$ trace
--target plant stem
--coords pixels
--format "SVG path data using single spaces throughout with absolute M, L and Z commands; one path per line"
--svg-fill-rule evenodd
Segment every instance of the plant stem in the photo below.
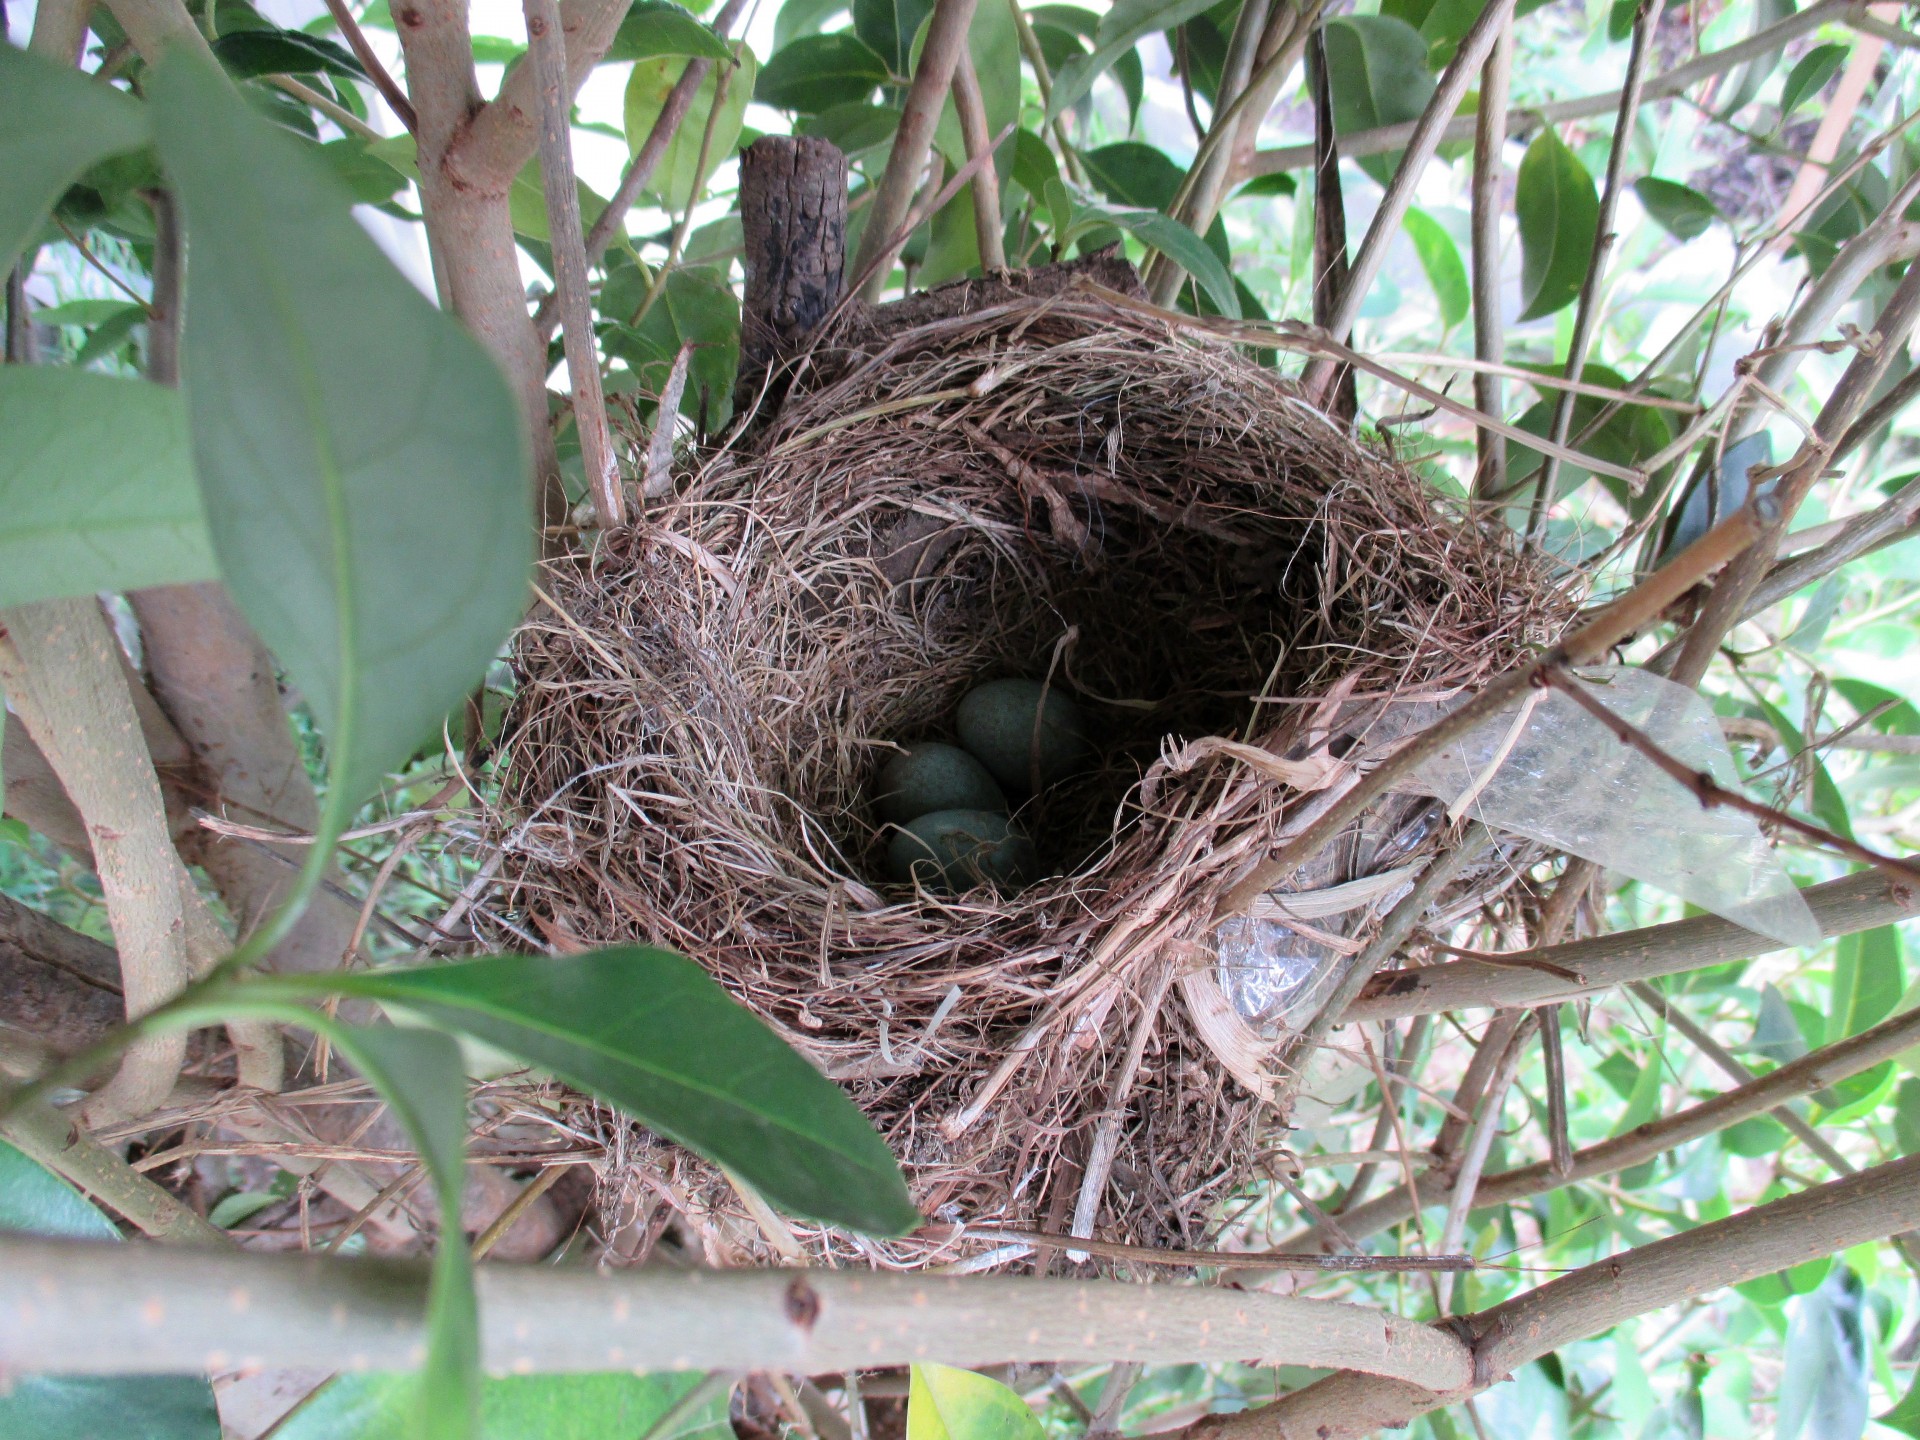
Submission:
M 1503 212 L 1505 116 L 1510 88 L 1513 48 L 1511 18 L 1502 28 L 1482 71 L 1480 106 L 1475 118 L 1475 146 L 1471 196 L 1471 285 L 1476 359 L 1488 366 L 1505 364 L 1502 300 L 1500 224 Z M 1477 461 L 1472 493 L 1483 498 L 1506 490 L 1506 450 L 1504 438 L 1484 427 L 1476 427 Z M 1498 372 L 1484 368 L 1474 374 L 1475 405 L 1484 413 L 1498 417 L 1504 412 L 1503 382 Z

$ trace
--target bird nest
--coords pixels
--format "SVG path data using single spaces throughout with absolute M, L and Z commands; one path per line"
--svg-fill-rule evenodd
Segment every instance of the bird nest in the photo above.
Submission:
M 1554 636 L 1569 610 L 1545 568 L 1386 453 L 1357 442 L 1243 353 L 1081 291 L 1007 302 L 854 346 L 818 347 L 802 380 L 752 446 L 705 453 L 643 523 L 547 569 L 542 598 L 514 647 L 519 686 L 505 763 L 507 908 L 559 947 L 641 941 L 684 951 L 851 1093 L 889 1140 L 932 1227 L 913 1240 L 863 1251 L 881 1264 L 963 1260 L 980 1249 L 961 1240 L 996 1224 L 1187 1248 L 1209 1241 L 1231 1193 L 1258 1178 L 1282 1034 L 1237 1010 L 1208 938 L 1216 906 L 1282 840 L 1353 782 L 1380 739 Z M 1087 717 L 1097 763 L 1020 812 L 1052 874 L 1014 893 L 935 894 L 885 881 L 886 830 L 870 806 L 875 774 L 901 742 L 950 737 L 957 700 L 984 677 L 1041 678 L 1073 695 Z M 1413 861 L 1444 839 L 1424 801 L 1394 796 L 1283 889 L 1350 897 L 1300 911 L 1299 931 L 1333 957 L 1357 951 L 1406 886 L 1352 883 Z M 611 1180 L 642 1213 L 766 1214 L 688 1156 L 630 1131 L 629 1165 Z M 1514 873 L 1512 858 L 1464 871 L 1440 900 L 1470 910 Z M 851 1247 L 849 1238 L 804 1232 L 772 1243 Z

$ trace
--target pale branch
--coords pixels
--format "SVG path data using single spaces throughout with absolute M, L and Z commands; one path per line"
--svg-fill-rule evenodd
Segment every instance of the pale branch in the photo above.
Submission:
M 32 29 L 28 45 L 29 51 L 73 67 L 81 60 L 92 0 L 37 0 Z
M 1006 269 L 998 174 L 990 162 L 982 164 L 970 183 L 977 245 L 982 271 L 990 275 Z M 983 97 L 971 55 L 964 46 L 958 55 L 952 85 L 952 96 L 968 159 L 975 159 L 992 151 L 992 140 Z
M 1836 446 L 1835 459 L 1843 458 L 1861 445 L 1879 428 L 1888 424 L 1920 394 L 1920 365 L 1913 368 L 1863 411 L 1849 427 Z
M 1916 517 L 1920 517 L 1920 476 L 1916 476 L 1874 510 L 1849 519 L 1837 535 L 1817 548 L 1773 566 L 1748 600 L 1742 619 L 1749 619 L 1852 561 L 1887 544 L 1911 538 Z M 1865 742 L 1876 737 L 1859 737 L 1861 744 L 1843 744 L 1843 748 L 1875 748 Z M 1877 737 L 1896 740 L 1904 737 Z
M 1205 233 L 1218 206 L 1232 160 L 1232 147 L 1222 137 L 1238 133 L 1239 117 L 1230 107 L 1251 82 L 1260 45 L 1267 28 L 1274 0 L 1245 0 L 1237 15 L 1216 85 L 1209 131 L 1219 132 L 1194 161 L 1183 183 L 1181 201 L 1170 213 L 1198 234 Z M 1174 300 L 1184 279 L 1184 271 L 1164 253 L 1155 253 L 1148 259 L 1142 275 L 1143 284 L 1156 304 L 1167 305 Z
M 1647 81 L 1642 101 L 1673 97 L 1698 82 L 1780 48 L 1784 43 L 1826 23 L 1866 13 L 1866 7 L 1857 0 L 1816 0 L 1815 4 L 1739 42 L 1669 69 Z M 1593 95 L 1535 106 L 1509 107 L 1506 119 L 1506 135 L 1515 137 L 1548 125 L 1616 112 L 1622 97 L 1619 89 Z M 1354 132 L 1340 138 L 1341 156 L 1352 158 L 1388 153 L 1407 145 L 1420 122 L 1414 121 Z M 1248 168 L 1249 176 L 1302 169 L 1313 162 L 1311 143 L 1256 151 Z M 1440 137 L 1442 143 L 1472 140 L 1478 117 L 1458 117 L 1445 126 Z
M 1920 1008 L 1899 1013 L 1860 1033 L 1815 1051 L 1685 1109 L 1668 1113 L 1573 1153 L 1565 1171 L 1556 1171 L 1549 1160 L 1483 1176 L 1477 1198 L 1478 1206 L 1509 1204 L 1644 1164 L 1680 1147 L 1759 1116 L 1801 1120 L 1788 1106 L 1793 1101 L 1831 1087 L 1893 1059 L 1920 1042 Z M 1341 1228 L 1353 1239 L 1363 1239 L 1412 1218 L 1417 1212 L 1414 1190 L 1402 1185 L 1340 1215 Z M 1437 1145 L 1434 1168 L 1415 1180 L 1423 1204 L 1431 1204 L 1448 1189 Z M 1307 1228 L 1284 1241 L 1286 1252 L 1316 1249 L 1330 1239 L 1317 1228 Z M 1844 1174 L 1849 1169 L 1843 1160 L 1834 1168 Z
M 626 504 L 612 444 L 593 325 L 592 301 L 571 146 L 571 108 L 567 58 L 557 0 L 522 0 L 529 40 L 527 71 L 531 72 L 539 123 L 538 147 L 548 215 L 552 258 L 572 400 L 572 411 L 589 493 L 602 530 L 619 529 L 626 521 Z
M 1438 1248 L 1443 1254 L 1457 1251 L 1463 1241 L 1469 1214 L 1480 1192 L 1483 1173 L 1495 1136 L 1501 1131 L 1501 1117 L 1527 1046 L 1536 1028 L 1537 1015 L 1529 1012 L 1516 1027 L 1493 1068 L 1475 1116 L 1468 1127 L 1457 1165 L 1454 1169 Z M 1451 1276 L 1438 1280 L 1440 1313 L 1448 1311 L 1452 1292 Z
M 1471 236 L 1471 294 L 1475 356 L 1486 368 L 1505 364 L 1501 271 L 1505 125 L 1495 119 L 1505 115 L 1510 88 L 1513 53 L 1512 18 L 1508 18 L 1482 71 L 1480 103 L 1475 118 L 1473 169 L 1470 194 Z M 1477 460 L 1472 493 L 1480 497 L 1502 494 L 1507 488 L 1505 439 L 1484 427 L 1476 427 Z M 1484 413 L 1497 416 L 1504 412 L 1503 382 L 1497 370 L 1484 368 L 1474 374 L 1475 405 Z
M 533 73 L 535 66 L 523 64 L 509 71 L 495 99 L 480 110 L 445 152 L 445 163 L 457 183 L 488 190 L 507 187 L 535 154 L 539 142 L 540 82 Z M 630 5 L 630 0 L 559 0 L 559 26 L 565 38 L 566 71 L 563 103 L 568 104 L 611 46 Z
M 65 1178 L 95 1201 L 118 1214 L 154 1240 L 204 1246 L 229 1246 L 229 1237 L 155 1182 L 131 1168 L 119 1155 L 94 1140 L 69 1117 L 37 1099 L 17 1108 L 0 1123 L 0 1134 L 35 1161 Z
M 1788 525 L 1817 480 L 1826 473 L 1835 445 L 1867 403 L 1920 317 L 1920 265 L 1911 265 L 1873 323 L 1871 343 L 1855 354 L 1822 408 L 1809 437 L 1784 469 L 1772 493 L 1778 508 L 1755 547 L 1732 563 L 1714 586 L 1687 634 L 1673 663 L 1670 678 L 1685 686 L 1696 687 L 1774 560 Z
M 108 0 L 108 8 L 144 59 L 151 63 L 156 61 L 169 44 L 179 43 L 197 51 L 211 59 L 211 50 L 207 40 L 193 20 L 181 0 Z
M 1593 241 L 1577 301 L 1564 372 L 1569 380 L 1580 380 L 1598 323 L 1607 263 L 1617 238 L 1614 227 L 1627 157 L 1639 111 L 1654 35 L 1664 8 L 1664 0 L 1641 0 L 1635 10 L 1628 65 L 1599 202 Z M 1543 457 L 1529 513 L 1526 534 L 1536 535 L 1555 496 L 1561 462 L 1549 454 Z M 1563 443 L 1568 439 L 1575 407 L 1575 396 L 1564 390 L 1556 397 L 1549 427 L 1549 438 Z
M 1342 1018 L 1349 1023 L 1478 1008 L 1532 1007 L 1574 999 L 1631 982 L 1685 972 L 1778 951 L 1783 944 L 1712 914 L 1655 926 L 1593 937 L 1542 950 L 1519 952 L 1500 965 L 1466 960 L 1399 971 L 1378 978 Z M 1890 880 L 1883 874 L 1867 872 L 1809 887 L 1800 892 L 1825 937 L 1832 938 L 1892 923 L 1920 913 L 1920 885 Z M 1544 961 L 1572 974 L 1573 980 L 1533 966 Z
M 1351 1368 L 1448 1391 L 1470 1383 L 1469 1350 L 1453 1335 L 1371 1309 L 1336 1302 L 1207 1288 L 1146 1287 L 1099 1281 L 765 1270 L 675 1272 L 654 1267 L 600 1272 L 498 1265 L 478 1270 L 483 1363 L 491 1372 L 701 1369 L 772 1370 L 801 1375 L 886 1366 L 933 1358 L 959 1366 L 1079 1359 L 1157 1363 L 1248 1361 Z M 11 1234 L 0 1236 L 0 1367 L 11 1373 L 167 1373 L 259 1366 L 293 1366 L 348 1370 L 417 1365 L 424 1355 L 426 1263 L 277 1254 L 178 1252 L 163 1247 L 96 1244 Z
M 1594 663 L 1697 583 L 1743 551 L 1760 532 L 1765 504 L 1756 497 L 1623 595 L 1593 611 L 1568 637 L 1538 660 L 1494 678 L 1469 702 L 1408 739 L 1270 858 L 1261 862 L 1229 891 L 1216 908 L 1216 919 L 1246 912 L 1259 897 L 1312 858 L 1388 790 L 1409 779 L 1423 762 L 1540 683 L 1543 670 L 1553 665 Z
M 1631 1318 L 1902 1231 L 1920 1223 L 1920 1155 L 1868 1170 L 1604 1259 L 1466 1319 L 1463 1329 L 1473 1335 L 1473 1383 L 1452 1392 L 1347 1371 L 1324 1379 L 1268 1405 L 1234 1414 L 1207 1417 L 1181 1433 L 1186 1440 L 1344 1440 L 1406 1425 L 1415 1415 L 1463 1400 L 1511 1376 L 1517 1369 L 1573 1341 L 1602 1333 Z
M 902 116 L 851 268 L 854 275 L 867 277 L 858 294 L 870 302 L 878 299 L 895 252 L 893 236 L 907 218 L 926 167 L 934 135 L 973 16 L 977 0 L 936 0 L 924 47 L 907 94 Z
M 1410 890 L 1387 914 L 1379 931 L 1353 961 L 1328 999 L 1278 1056 L 1276 1068 L 1283 1078 L 1276 1083 L 1271 1103 L 1282 1116 L 1288 1112 L 1293 1095 L 1303 1081 L 1312 1051 L 1317 1048 L 1374 976 L 1395 955 L 1445 887 L 1484 850 L 1491 836 L 1479 822 L 1470 822 L 1458 841 L 1431 861 Z
M 375 52 L 345 0 L 325 0 L 328 11 L 349 47 L 389 107 L 410 133 L 417 128 L 417 119 L 411 102 Z
M 1718 783 L 1711 774 L 1689 767 L 1666 752 L 1647 733 L 1615 713 L 1591 695 L 1586 684 L 1561 667 L 1553 666 L 1542 671 L 1547 683 L 1563 693 L 1614 734 L 1618 740 L 1646 758 L 1668 776 L 1692 791 L 1703 808 L 1722 807 L 1750 816 L 1765 825 L 1787 830 L 1805 843 L 1827 849 L 1855 862 L 1877 868 L 1893 880 L 1920 885 L 1920 862 L 1885 855 L 1826 828 L 1755 801 Z
M 1489 0 L 1459 43 L 1421 117 L 1415 123 L 1405 149 L 1351 265 L 1346 287 L 1327 328 L 1334 338 L 1342 340 L 1348 335 L 1399 231 L 1420 180 L 1466 94 L 1512 15 L 1514 0 Z M 1318 386 L 1317 374 L 1326 362 L 1314 362 L 1301 380 L 1310 395 Z
M 89 596 L 23 605 L 0 614 L 0 678 L 16 716 L 49 760 L 85 822 L 120 956 L 126 1014 L 130 1020 L 153 1010 L 184 990 L 191 974 L 185 943 L 182 893 L 176 874 L 182 868 L 169 834 L 161 792 L 122 673 L 120 651 L 95 598 Z M 171 1092 L 185 1059 L 186 1035 L 179 1031 L 138 1039 L 124 1053 L 117 1074 L 89 1099 L 82 1112 L 89 1125 L 125 1118 L 153 1109 Z

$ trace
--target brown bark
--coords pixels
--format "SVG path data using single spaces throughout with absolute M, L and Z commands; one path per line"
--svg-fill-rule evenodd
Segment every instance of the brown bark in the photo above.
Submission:
M 9 1041 L 8 1068 L 15 1080 L 40 1074 L 45 1062 L 77 1052 L 100 1039 L 124 1017 L 117 958 L 112 948 L 66 927 L 4 894 L 0 894 L 0 1037 Z M 17 1065 L 21 1057 L 38 1058 L 40 1065 Z
M 805 137 L 766 136 L 755 141 L 742 155 L 740 167 L 741 218 L 745 241 L 745 294 L 742 315 L 742 353 L 735 406 L 743 412 L 754 403 L 771 369 L 792 357 L 838 302 L 844 282 L 848 171 L 846 156 L 828 141 Z

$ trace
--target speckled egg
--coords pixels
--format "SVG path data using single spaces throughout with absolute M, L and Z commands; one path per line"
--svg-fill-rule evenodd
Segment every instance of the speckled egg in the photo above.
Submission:
M 883 820 L 901 825 L 933 812 L 955 810 L 1005 812 L 1010 807 L 1001 786 L 975 756 L 953 745 L 930 742 L 912 745 L 889 759 L 881 771 L 874 789 L 876 810 Z
M 981 810 L 956 809 L 925 814 L 896 831 L 888 848 L 889 876 L 902 884 L 917 881 L 927 889 L 958 893 L 987 882 L 1004 891 L 1016 890 L 1038 873 L 1038 857 L 1031 840 L 1012 827 L 1007 815 Z
M 1037 752 L 1039 787 L 1043 789 L 1073 773 L 1085 759 L 1089 749 L 1083 716 L 1078 706 L 1059 689 L 1026 679 L 1000 679 L 978 686 L 961 700 L 957 714 L 957 729 L 962 745 L 974 754 L 1010 794 L 1033 794 L 1033 769 L 1036 715 L 1040 717 Z

